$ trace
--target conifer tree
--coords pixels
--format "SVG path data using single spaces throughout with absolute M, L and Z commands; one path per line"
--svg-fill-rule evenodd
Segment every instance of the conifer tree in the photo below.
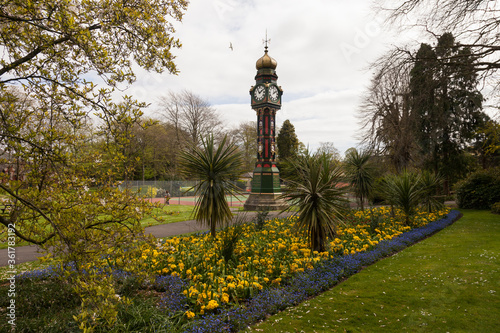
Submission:
M 296 156 L 298 152 L 299 146 L 299 141 L 295 132 L 295 129 L 292 123 L 288 119 L 284 121 L 284 122 L 278 134 L 277 139 L 278 155 L 281 161 L 285 161 Z

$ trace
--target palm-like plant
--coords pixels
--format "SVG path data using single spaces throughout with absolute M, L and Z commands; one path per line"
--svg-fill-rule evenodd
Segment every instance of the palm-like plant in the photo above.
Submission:
M 358 198 L 361 210 L 364 210 L 364 202 L 372 190 L 374 180 L 373 173 L 373 169 L 369 163 L 371 153 L 368 149 L 360 152 L 356 148 L 352 148 L 347 151 L 344 162 L 345 172 L 346 176 L 352 187 L 357 198 Z
M 422 188 L 422 203 L 426 208 L 428 212 L 429 212 L 443 208 L 444 204 L 443 202 L 437 199 L 436 195 L 438 191 L 442 184 L 442 178 L 434 173 L 427 171 L 423 171 L 421 174 L 420 181 Z
M 400 208 L 403 212 L 405 216 L 405 221 L 406 225 L 410 225 L 410 218 L 414 213 L 416 208 L 422 200 L 423 190 L 419 175 L 404 170 L 400 175 L 390 175 L 386 177 L 383 185 L 383 189 L 385 200 L 392 205 Z
M 282 196 L 286 200 L 293 205 L 298 206 L 298 216 L 297 226 L 299 231 L 305 231 L 312 250 L 321 252 L 325 251 L 327 239 L 335 236 L 337 223 L 341 220 L 346 209 L 346 205 L 347 201 L 344 197 L 345 192 L 343 188 L 337 186 L 341 179 L 342 174 L 340 166 L 329 159 L 325 154 L 311 156 L 307 151 L 306 154 L 297 157 L 291 164 L 294 170 L 293 175 L 287 180 L 288 184 Z
M 226 195 L 234 193 L 239 193 L 239 189 L 231 182 L 236 176 L 242 165 L 241 153 L 239 153 L 235 144 L 226 144 L 227 140 L 227 135 L 216 148 L 213 135 L 211 135 L 205 139 L 201 138 L 201 147 L 192 147 L 191 150 L 183 151 L 180 155 L 180 164 L 182 172 L 185 176 L 197 179 L 199 182 L 195 187 L 195 195 L 198 197 L 194 211 L 194 216 L 196 220 L 209 227 L 213 237 L 216 237 L 216 227 L 223 224 L 233 217 L 226 199 Z

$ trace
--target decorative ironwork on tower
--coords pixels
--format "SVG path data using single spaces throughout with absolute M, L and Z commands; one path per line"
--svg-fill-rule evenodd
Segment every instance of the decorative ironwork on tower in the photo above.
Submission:
M 255 77 L 256 84 L 250 88 L 251 102 L 252 108 L 256 111 L 257 117 L 257 131 L 258 137 L 257 148 L 257 160 L 253 175 L 251 193 L 245 204 L 245 210 L 273 210 L 285 208 L 285 202 L 277 198 L 281 194 L 279 170 L 276 165 L 276 137 L 275 130 L 276 118 L 276 113 L 281 107 L 281 99 L 283 92 L 282 88 L 276 84 L 278 77 L 275 70 L 278 62 L 268 55 L 268 41 L 266 32 L 265 48 L 265 52 L 263 56 L 257 60 L 256 65 L 257 73 Z

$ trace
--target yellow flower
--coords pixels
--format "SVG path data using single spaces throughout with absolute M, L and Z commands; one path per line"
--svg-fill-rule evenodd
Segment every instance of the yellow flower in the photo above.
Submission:
M 191 318 L 195 317 L 195 313 L 194 313 L 190 311 L 186 311 L 185 314 L 188 319 L 193 319 Z
M 210 300 L 207 306 L 206 307 L 207 310 L 209 310 L 217 308 L 220 305 L 214 300 Z

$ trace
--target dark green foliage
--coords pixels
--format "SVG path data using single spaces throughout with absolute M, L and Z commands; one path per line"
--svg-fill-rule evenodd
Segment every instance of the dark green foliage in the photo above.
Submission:
M 494 203 L 491 208 L 492 213 L 496 214 L 500 214 L 500 201 L 495 203 Z
M 258 230 L 262 230 L 264 226 L 265 221 L 268 219 L 269 211 L 265 210 L 258 212 L 256 218 L 256 229 Z
M 374 180 L 373 184 L 373 188 L 368 198 L 373 205 L 379 205 L 384 203 L 384 191 L 383 193 L 384 187 L 384 177 L 379 177 Z
M 230 228 L 225 228 L 220 234 L 220 252 L 226 263 L 226 264 L 230 262 L 234 257 L 234 251 L 236 247 L 237 243 L 244 231 L 242 223 L 237 222 Z
M 377 232 L 374 230 L 378 228 L 380 223 L 381 217 L 380 215 L 374 215 L 372 210 L 370 210 L 370 230 L 372 234 L 375 234 Z
M 351 148 L 346 152 L 346 156 L 344 163 L 345 175 L 353 190 L 358 200 L 361 210 L 364 210 L 364 200 L 369 197 L 373 187 L 374 177 L 374 170 L 370 163 L 371 152 L 369 150 L 359 151 L 355 148 Z
M 116 290 L 117 294 L 127 297 L 134 296 L 136 293 L 138 289 L 140 289 L 141 285 L 142 285 L 139 279 L 135 276 L 131 275 L 124 278 L 125 279 L 119 280 L 117 282 L 117 288 Z
M 303 155 L 298 156 L 295 160 L 291 162 L 295 170 L 290 179 L 282 197 L 292 204 L 298 206 L 298 216 L 297 227 L 299 232 L 303 232 L 307 235 L 312 251 L 325 252 L 328 237 L 335 237 L 337 223 L 342 219 L 346 209 L 344 196 L 345 192 L 343 188 L 337 186 L 341 179 L 342 175 L 342 171 L 337 162 L 333 161 L 325 154 L 310 155 L 308 151 Z
M 500 168 L 494 168 L 496 169 L 481 170 L 473 173 L 466 179 L 457 183 L 455 187 L 456 197 L 459 208 L 470 209 L 490 209 L 493 204 L 500 201 Z
M 206 139 L 201 139 L 202 147 L 193 146 L 190 151 L 185 151 L 180 154 L 180 163 L 184 175 L 199 180 L 199 183 L 194 187 L 196 196 L 198 196 L 194 213 L 195 219 L 199 221 L 210 228 L 212 236 L 216 237 L 216 225 L 222 225 L 233 217 L 226 199 L 226 195 L 240 192 L 238 189 L 231 181 L 237 178 L 242 166 L 241 153 L 238 153 L 236 144 L 227 144 L 227 137 L 216 147 L 213 136 L 210 136 Z
M 279 158 L 281 162 L 282 161 L 288 160 L 296 156 L 298 152 L 299 146 L 299 141 L 295 132 L 295 128 L 287 118 L 284 122 L 276 138 Z
M 410 74 L 411 107 L 415 124 L 415 138 L 420 150 L 423 167 L 443 175 L 445 192 L 447 192 L 449 183 L 457 179 L 467 167 L 467 160 L 463 158 L 463 146 L 471 142 L 480 126 L 486 121 L 487 117 L 482 110 L 483 97 L 477 88 L 478 80 L 474 67 L 476 59 L 471 53 L 470 49 L 461 45 L 456 41 L 451 33 L 444 33 L 438 40 L 437 47 L 432 47 L 427 44 L 422 44 L 415 57 L 415 64 Z
M 420 181 L 422 188 L 422 197 L 421 202 L 428 212 L 429 212 L 441 209 L 444 205 L 444 197 L 437 196 L 440 189 L 442 182 L 442 178 L 438 175 L 435 174 L 428 171 L 423 171 L 420 177 Z
M 16 279 L 16 295 L 15 299 L 16 311 L 16 333 L 23 332 L 78 332 L 78 324 L 73 320 L 73 315 L 77 315 L 80 308 L 81 300 L 72 290 L 71 286 L 56 279 L 41 280 L 35 279 Z M 10 332 L 10 325 L 4 312 L 10 301 L 7 290 L 8 290 L 8 285 L 0 287 L 0 312 L 2 319 L 0 322 L 0 332 Z
M 390 175 L 385 178 L 384 191 L 386 201 L 392 206 L 395 206 L 399 208 L 404 212 L 406 225 L 410 225 L 410 219 L 421 200 L 423 195 L 423 189 L 420 178 L 420 175 L 406 171 L 405 171 L 398 175 Z

